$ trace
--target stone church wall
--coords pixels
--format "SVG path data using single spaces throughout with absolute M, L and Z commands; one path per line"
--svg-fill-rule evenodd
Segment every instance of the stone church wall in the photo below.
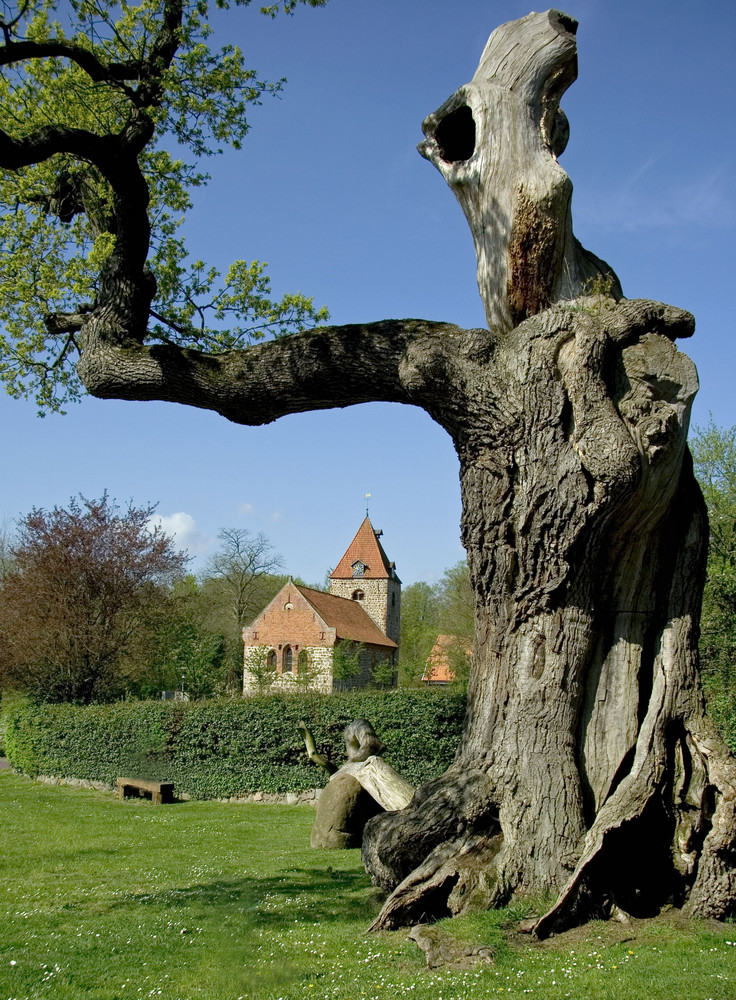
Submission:
M 307 690 L 322 693 L 329 693 L 333 690 L 332 679 L 332 648 L 320 646 L 306 647 L 301 647 L 308 655 L 308 678 L 301 679 L 296 673 L 275 673 L 267 686 L 258 684 L 258 680 L 249 669 L 246 662 L 243 678 L 243 693 L 245 697 L 261 694 L 284 693 L 294 693 Z M 298 662 L 296 655 L 293 662 L 295 670 Z
M 330 593 L 345 598 L 352 599 L 355 592 L 362 591 L 365 597 L 359 602 L 369 616 L 385 635 L 398 644 L 400 627 L 400 584 L 397 580 L 362 578 L 357 577 L 345 579 L 330 579 Z

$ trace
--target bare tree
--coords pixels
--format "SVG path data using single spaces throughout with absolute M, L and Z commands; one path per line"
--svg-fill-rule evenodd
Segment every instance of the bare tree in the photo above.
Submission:
M 0 585 L 14 565 L 14 560 L 12 555 L 13 539 L 11 530 L 5 521 L 0 526 Z
M 150 28 L 125 61 L 111 61 L 104 44 L 18 43 L 8 23 L 0 55 L 7 66 L 38 58 L 68 59 L 93 89 L 108 88 L 111 108 L 124 108 L 119 127 L 91 132 L 87 118 L 0 133 L 0 166 L 22 173 L 30 164 L 77 163 L 105 193 L 107 242 L 98 255 L 100 275 L 88 303 L 44 315 L 47 336 L 80 351 L 77 373 L 89 392 L 102 398 L 161 399 L 214 410 L 234 422 L 263 425 L 285 414 L 378 400 L 422 406 L 451 436 L 460 460 L 463 535 L 475 601 L 475 631 L 467 726 L 457 758 L 447 774 L 419 790 L 409 808 L 373 820 L 366 830 L 364 858 L 375 879 L 393 891 L 374 926 L 391 927 L 429 913 L 460 912 L 470 904 L 494 905 L 520 893 L 555 890 L 558 901 L 536 926 L 538 935 L 613 905 L 640 914 L 672 901 L 694 914 L 724 917 L 736 906 L 736 765 L 705 716 L 697 662 L 697 636 L 706 549 L 706 516 L 686 445 L 689 409 L 698 384 L 694 367 L 673 343 L 693 333 L 693 317 L 679 309 L 647 300 L 625 300 L 612 268 L 581 246 L 571 231 L 571 182 L 558 163 L 569 132 L 558 100 L 576 76 L 575 20 L 557 11 L 532 14 L 493 32 L 474 77 L 425 121 L 421 152 L 442 174 L 460 201 L 474 238 L 488 329 L 464 330 L 450 324 L 413 319 L 328 327 L 239 349 L 239 340 L 199 335 L 173 318 L 166 337 L 155 323 L 146 150 L 158 125 L 187 103 L 176 61 L 180 40 L 192 38 L 182 0 L 162 0 L 159 33 Z M 77 210 L 95 210 L 82 184 Z M 189 105 L 194 121 L 202 106 L 194 95 Z
M 283 566 L 282 557 L 273 553 L 273 545 L 263 533 L 253 534 L 245 529 L 221 529 L 217 534 L 221 544 L 220 550 L 208 561 L 205 576 L 220 578 L 225 585 L 229 610 L 239 636 L 243 628 L 259 609 L 254 607 L 253 598 L 258 592 L 258 583 L 265 575 L 274 573 Z

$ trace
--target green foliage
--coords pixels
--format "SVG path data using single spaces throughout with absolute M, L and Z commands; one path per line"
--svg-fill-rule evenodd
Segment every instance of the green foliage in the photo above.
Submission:
M 134 6 L 101 0 L 27 0 L 21 4 L 4 3 L 5 45 L 0 48 L 14 54 L 0 65 L 0 128 L 13 139 L 50 135 L 49 129 L 71 130 L 88 145 L 123 134 L 133 123 L 154 133 L 137 156 L 147 193 L 151 230 L 146 263 L 158 285 L 150 311 L 149 340 L 191 346 L 216 353 L 245 346 L 266 336 L 280 336 L 327 319 L 327 311 L 299 292 L 274 298 L 264 261 L 237 260 L 223 273 L 190 255 L 179 231 L 196 189 L 206 184 L 209 176 L 197 168 L 196 161 L 230 146 L 239 150 L 249 130 L 248 111 L 267 96 L 281 93 L 285 80 L 267 81 L 246 66 L 238 46 L 210 49 L 209 3 L 204 0 L 184 0 L 178 25 L 174 0 L 143 0 Z M 111 180 L 82 149 L 38 156 L 38 161 L 0 171 L 0 375 L 12 396 L 34 396 L 41 411 L 58 409 L 83 392 L 73 367 L 78 351 L 76 332 L 98 298 L 106 264 L 114 258 L 117 248 L 116 197 Z M 269 16 L 295 10 L 297 0 L 282 0 L 262 9 Z M 77 319 L 57 329 L 49 318 L 72 315 Z M 17 43 L 45 47 L 24 58 Z M 300 0 L 311 7 L 322 6 L 326 0 Z
M 256 791 L 273 792 L 301 791 L 323 783 L 323 773 L 307 759 L 298 726 L 303 719 L 313 734 L 318 752 L 341 764 L 345 759 L 344 728 L 356 718 L 367 718 L 388 747 L 386 757 L 411 783 L 418 784 L 439 775 L 449 766 L 459 743 L 466 702 L 462 696 L 443 691 L 361 692 L 330 695 L 290 695 L 198 703 L 132 702 L 85 707 L 12 704 L 6 712 L 6 752 L 14 767 L 26 774 L 101 781 L 113 784 L 117 776 L 134 770 L 136 776 L 175 781 L 178 792 L 197 798 L 227 797 Z
M 270 647 L 265 644 L 247 649 L 244 662 L 245 667 L 252 676 L 256 684 L 257 690 L 260 695 L 266 694 L 278 675 L 275 665 L 271 666 L 269 660 Z
M 572 304 L 566 307 L 571 311 L 585 313 L 592 316 L 596 316 L 600 314 L 606 305 L 611 305 L 610 300 L 615 299 L 614 288 L 617 283 L 611 272 L 604 274 L 599 273 L 585 281 L 579 298 Z
M 711 420 L 705 429 L 696 429 L 691 444 L 695 472 L 707 504 L 710 529 L 706 586 L 704 591 L 701 624 L 700 659 L 709 710 L 732 750 L 736 754 L 736 427 L 726 430 L 719 429 Z
M 158 697 L 163 690 L 175 690 L 183 687 L 189 698 L 204 698 L 225 693 L 227 676 L 227 645 L 225 637 L 217 628 L 210 628 L 205 618 L 201 592 L 194 576 L 188 575 L 175 581 L 165 596 L 166 600 L 150 610 L 148 626 L 137 645 L 136 656 L 129 658 L 127 694 L 145 698 Z
M 361 658 L 365 651 L 365 646 L 362 642 L 342 641 L 335 644 L 333 655 L 333 678 L 337 681 L 349 680 L 360 675 L 361 671 Z
M 469 668 L 466 650 L 473 637 L 475 601 L 466 560 L 462 560 L 445 571 L 439 583 L 433 586 L 423 582 L 410 585 L 402 595 L 402 609 L 399 674 L 400 686 L 407 687 L 419 684 L 427 666 L 427 659 L 439 634 L 457 637 L 448 650 L 458 689 L 465 690 Z
M 417 582 L 405 588 L 401 597 L 401 620 L 399 674 L 399 682 L 401 686 L 412 686 L 420 683 L 427 666 L 427 659 L 440 631 L 437 589 L 424 582 Z
M 396 683 L 396 670 L 393 662 L 389 657 L 377 659 L 371 670 L 371 679 L 373 684 L 380 689 L 388 689 L 393 687 Z

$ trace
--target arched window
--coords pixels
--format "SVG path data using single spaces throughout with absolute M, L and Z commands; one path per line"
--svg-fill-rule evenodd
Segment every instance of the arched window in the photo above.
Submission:
M 277 664 L 277 655 L 275 650 L 271 649 L 267 655 L 266 661 L 267 669 L 271 671 L 275 671 Z
M 283 651 L 283 673 L 292 673 L 292 662 L 293 658 L 291 646 L 286 645 Z
M 298 655 L 297 666 L 297 670 L 299 674 L 306 674 L 308 669 L 308 658 L 306 650 L 301 650 Z
M 355 601 L 363 601 L 365 597 L 364 591 L 360 590 L 356 590 L 351 594 L 351 599 Z

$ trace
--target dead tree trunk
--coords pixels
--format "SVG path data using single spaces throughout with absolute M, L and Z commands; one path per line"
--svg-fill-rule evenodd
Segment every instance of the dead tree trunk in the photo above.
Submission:
M 374 818 L 366 828 L 363 851 L 367 870 L 392 894 L 374 925 L 377 929 L 508 900 L 514 894 L 554 891 L 559 899 L 535 928 L 540 935 L 613 905 L 642 916 L 671 901 L 701 915 L 726 917 L 736 906 L 736 764 L 705 718 L 697 664 L 697 635 L 708 526 L 686 447 L 689 409 L 698 385 L 695 368 L 672 342 L 694 329 L 690 314 L 654 303 L 623 300 L 613 272 L 574 240 L 570 218 L 570 182 L 556 161 L 568 132 L 557 101 L 575 76 L 575 21 L 553 10 L 502 26 L 490 38 L 474 78 L 425 121 L 421 152 L 440 169 L 466 212 L 477 250 L 479 284 L 491 330 L 408 348 L 403 380 L 452 436 L 461 462 L 463 533 L 476 599 L 476 628 L 465 737 L 449 773 L 419 790 L 408 809 Z

